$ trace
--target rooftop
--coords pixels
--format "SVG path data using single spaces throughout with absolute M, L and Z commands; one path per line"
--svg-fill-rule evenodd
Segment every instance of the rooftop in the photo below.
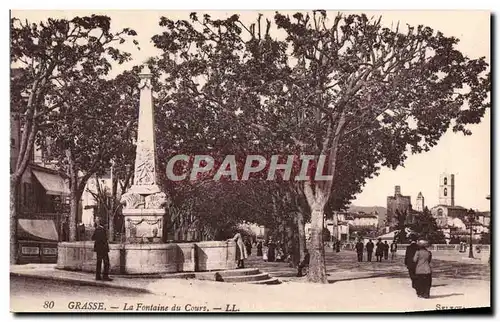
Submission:
M 434 208 L 432 209 L 439 207 L 445 207 L 449 209 L 457 209 L 466 210 L 466 208 L 461 206 L 453 206 L 441 204 L 439 204 L 437 205 L 431 208 Z

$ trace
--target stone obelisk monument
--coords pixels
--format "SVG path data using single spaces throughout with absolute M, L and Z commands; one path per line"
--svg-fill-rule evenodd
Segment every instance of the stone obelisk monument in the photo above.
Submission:
M 151 79 L 152 75 L 147 65 L 143 69 L 139 75 L 140 79 L 140 101 L 137 140 L 136 153 L 133 184 L 127 192 L 122 196 L 121 201 L 124 205 L 122 211 L 124 218 L 126 230 L 126 242 L 131 243 L 157 243 L 162 242 L 163 231 L 163 220 L 165 213 L 166 195 L 159 189 L 156 162 L 155 128 L 153 100 Z

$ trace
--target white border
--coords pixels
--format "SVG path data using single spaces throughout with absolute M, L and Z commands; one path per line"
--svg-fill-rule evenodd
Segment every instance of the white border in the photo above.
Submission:
M 50 1 L 24 1 L 9 2 L 2 2 L 2 24 L 3 28 L 1 34 L 3 47 L 0 52 L 0 61 L 4 62 L 4 75 L 1 79 L 2 83 L 2 101 L 4 102 L 3 115 L 0 119 L 0 129 L 3 133 L 1 137 L 2 151 L 8 151 L 9 123 L 8 111 L 9 107 L 9 71 L 7 62 L 9 61 L 9 33 L 8 29 L 9 9 L 154 9 L 190 10 L 223 9 L 239 10 L 310 9 L 320 8 L 345 10 L 350 9 L 357 10 L 361 9 L 366 10 L 413 10 L 417 9 L 432 10 L 442 9 L 477 10 L 492 10 L 496 15 L 500 13 L 499 5 L 500 1 L 477 0 L 471 1 L 450 1 L 422 0 L 409 2 L 405 1 L 372 0 L 358 1 L 353 0 L 345 1 L 320 1 L 310 0 L 301 2 L 297 1 L 290 1 L 276 2 L 257 0 L 237 2 L 233 1 L 151 1 L 143 0 L 134 2 L 130 1 L 108 2 L 93 0 L 88 0 L 84 2 Z M 4 238 L 0 248 L 1 275 L 4 280 L 3 285 L 8 285 L 9 260 L 9 232 L 8 215 L 9 211 L 8 192 L 9 188 L 7 175 L 8 163 L 6 153 L 4 153 L 4 157 L 0 159 L 2 172 L 2 177 L 0 181 L 2 213 L 3 219 L 0 226 L 3 230 L 0 235 Z M 0 321 L 9 321 L 15 318 L 9 311 L 9 294 L 4 286 L 2 294 L 1 304 L 2 304 Z M 247 316 L 246 318 L 262 321 L 273 320 L 278 316 Z M 360 317 L 336 316 L 323 316 L 336 321 L 344 320 L 361 319 Z M 83 320 L 83 316 L 66 316 L 55 317 L 60 319 Z M 40 316 L 23 317 L 23 321 L 34 321 L 40 319 Z M 149 316 L 134 316 L 134 319 L 145 321 L 153 317 Z M 295 316 L 278 317 L 288 319 L 292 318 L 309 319 L 313 317 Z M 443 319 L 442 315 L 438 317 L 421 316 L 417 319 Z M 176 320 L 180 319 L 169 316 L 154 316 L 161 319 Z M 495 138 L 494 142 L 500 142 L 497 129 L 493 129 Z M 498 15 L 493 34 L 498 37 Z M 495 118 L 496 125 L 500 124 L 500 113 L 496 113 Z M 93 320 L 104 320 L 104 316 L 94 317 Z M 195 318 L 207 319 L 207 315 L 199 315 Z M 498 80 L 493 90 L 498 94 Z M 495 233 L 498 229 L 498 220 L 495 220 Z M 497 213 L 497 206 L 492 211 L 494 217 Z M 492 198 L 496 198 L 498 194 L 492 192 Z M 44 316 L 44 318 L 53 319 L 55 316 Z M 495 64 L 495 76 L 499 74 Z M 497 308 L 498 296 L 494 304 Z M 495 256 L 498 264 L 498 251 Z M 493 154 L 498 157 L 496 149 Z M 495 179 L 499 178 L 497 172 Z M 215 318 L 228 318 L 224 316 Z M 472 320 L 473 316 L 466 318 Z M 121 318 L 116 316 L 111 319 Z M 497 52 L 494 58 L 498 58 Z

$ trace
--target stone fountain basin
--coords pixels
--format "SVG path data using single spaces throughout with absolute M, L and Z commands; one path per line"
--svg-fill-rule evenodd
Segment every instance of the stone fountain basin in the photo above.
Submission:
M 130 244 L 126 243 L 109 245 L 110 274 L 156 274 L 186 272 L 196 272 L 233 269 L 237 268 L 236 255 L 236 243 L 232 241 L 207 241 L 203 242 L 138 244 Z M 58 243 L 58 251 L 57 268 L 67 270 L 90 272 L 95 272 L 96 264 L 96 254 L 93 250 L 94 241 L 80 241 L 78 242 L 64 242 Z

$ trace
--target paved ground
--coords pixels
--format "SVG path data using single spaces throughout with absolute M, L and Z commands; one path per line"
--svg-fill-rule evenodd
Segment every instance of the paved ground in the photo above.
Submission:
M 54 270 L 54 265 L 19 265 L 11 268 L 11 272 L 17 271 L 19 275 L 11 277 L 11 310 L 16 311 L 83 311 L 71 309 L 71 302 L 101 301 L 107 312 L 125 311 L 125 307 L 144 312 L 148 304 L 150 310 L 189 312 L 207 311 L 216 312 L 228 310 L 294 312 L 322 311 L 337 312 L 409 311 L 434 310 L 444 307 L 490 307 L 490 271 L 488 265 L 434 260 L 434 276 L 430 299 L 418 299 L 411 288 L 401 257 L 394 262 L 370 263 L 357 263 L 354 252 L 344 251 L 340 253 L 327 252 L 327 262 L 330 284 L 326 285 L 305 283 L 305 279 L 293 277 L 296 272 L 285 263 L 264 263 L 260 258 L 252 257 L 247 261 L 247 267 L 257 267 L 284 281 L 282 284 L 269 286 L 212 282 L 187 279 L 172 279 L 116 278 L 111 282 L 95 282 L 92 274 Z M 54 308 L 44 308 L 48 301 L 54 301 Z M 37 275 L 43 275 L 49 279 L 41 280 Z M 120 287 L 111 289 L 105 286 Z
M 366 262 L 366 253 L 364 258 L 364 262 L 358 263 L 356 253 L 352 251 L 342 251 L 337 253 L 327 249 L 326 256 L 327 274 L 328 272 L 330 282 L 360 278 L 388 277 L 389 278 L 403 278 L 408 276 L 407 270 L 404 264 L 404 256 L 398 255 L 394 261 L 390 260 L 379 262 Z M 490 266 L 480 260 L 471 260 L 467 259 L 461 254 L 453 256 L 449 255 L 434 254 L 432 262 L 434 279 L 448 278 L 463 280 L 490 280 Z M 298 280 L 295 276 L 297 272 L 295 269 L 291 268 L 285 263 L 276 262 L 272 263 L 263 262 L 261 258 L 252 255 L 247 261 L 247 267 L 258 267 L 276 277 L 289 280 Z

